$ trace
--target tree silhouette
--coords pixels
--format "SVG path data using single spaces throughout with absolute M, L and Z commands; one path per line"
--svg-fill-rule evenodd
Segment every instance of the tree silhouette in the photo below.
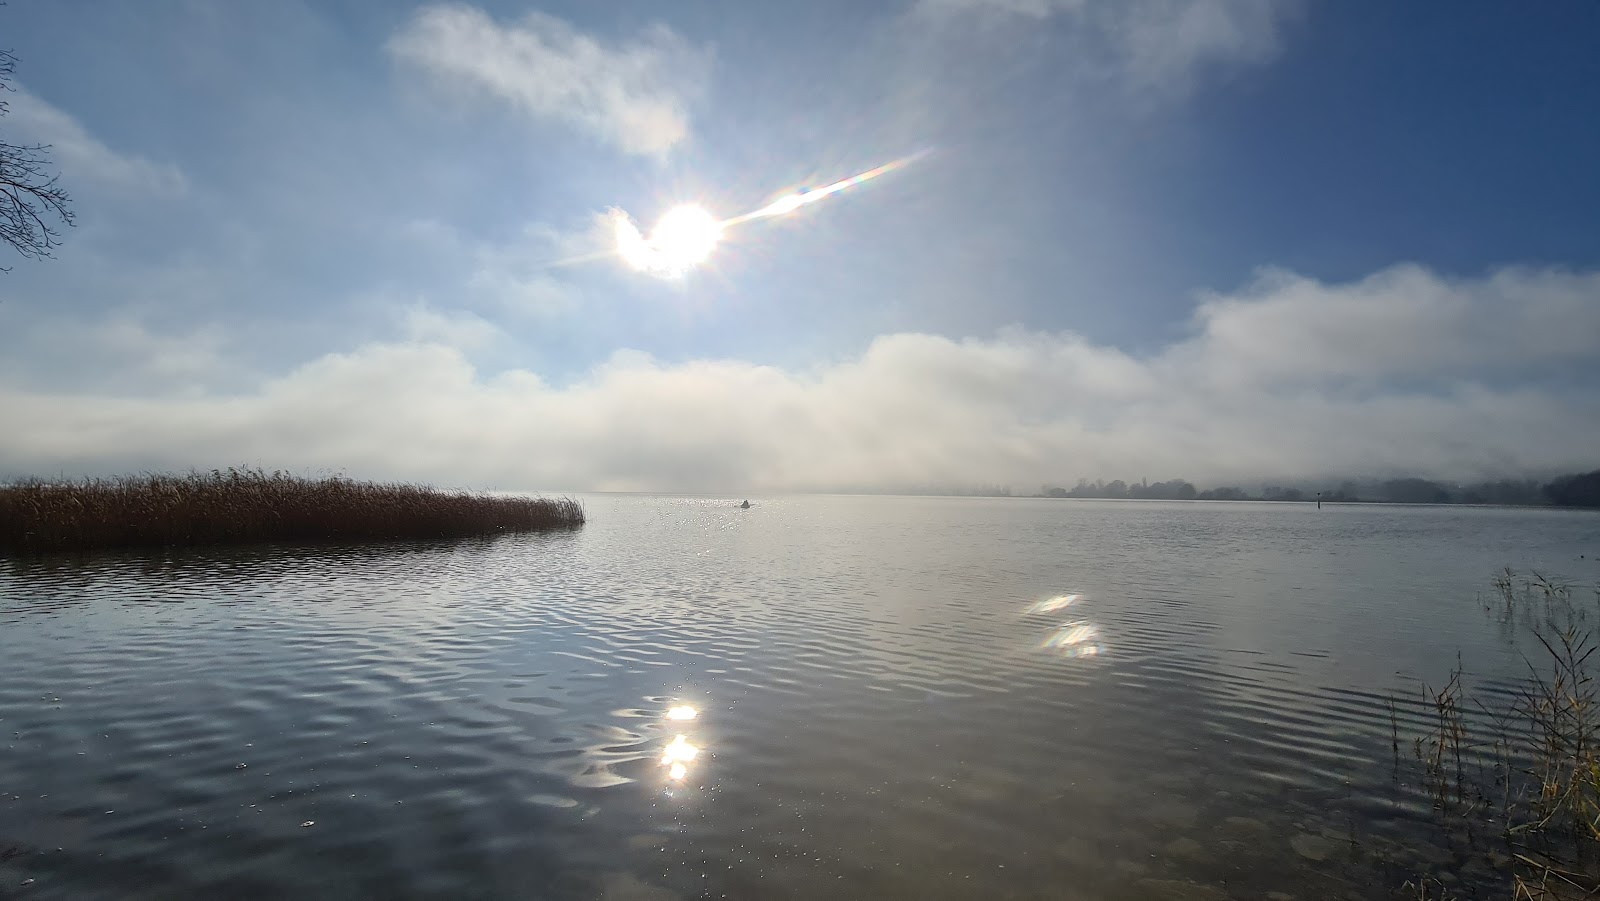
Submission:
M 16 144 L 0 139 L 0 238 L 27 259 L 49 258 L 61 239 L 57 223 L 69 227 L 74 224 L 74 216 L 69 207 L 70 197 L 59 185 L 51 169 L 48 144 Z M 0 49 L 0 91 L 13 91 L 11 81 L 17 60 L 12 51 Z M 0 117 L 9 112 L 9 105 L 0 98 Z M 0 271 L 8 271 L 8 267 L 0 267 Z
M 1600 469 L 1588 473 L 1563 476 L 1554 480 L 1544 487 L 1543 491 L 1551 503 L 1560 506 L 1583 507 L 1600 507 Z

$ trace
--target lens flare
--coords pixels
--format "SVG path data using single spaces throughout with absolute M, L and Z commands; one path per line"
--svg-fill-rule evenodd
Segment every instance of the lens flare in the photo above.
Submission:
M 915 154 L 901 158 L 823 187 L 782 196 L 760 209 L 727 220 L 722 224 L 729 226 L 755 219 L 781 216 L 844 190 L 861 184 L 909 164 L 926 155 L 926 150 Z
M 682 721 L 695 719 L 698 715 L 698 711 L 695 707 L 688 705 L 679 705 L 668 710 L 667 715 L 667 719 Z
M 720 221 L 698 204 L 684 204 L 669 210 L 647 236 L 624 210 L 613 210 L 611 214 L 616 246 L 615 253 L 633 270 L 665 278 L 678 278 L 707 261 L 720 242 L 726 229 L 754 220 L 781 216 L 902 167 L 925 156 L 926 150 L 890 162 L 820 188 L 786 194 L 756 210 Z M 561 262 L 583 262 L 587 256 Z

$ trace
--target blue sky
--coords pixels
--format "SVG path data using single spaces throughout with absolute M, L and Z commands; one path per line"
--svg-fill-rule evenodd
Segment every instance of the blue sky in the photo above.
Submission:
M 80 220 L 53 261 L 17 263 L 0 281 L 0 411 L 37 424 L 0 442 L 0 473 L 256 463 L 520 488 L 815 489 L 1180 475 L 1202 481 L 1413 472 L 1451 478 L 1589 467 L 1600 440 L 1600 168 L 1600 8 L 1583 2 L 1410 4 L 1277 0 L 910 0 L 883 4 L 234 2 L 129 0 L 0 8 L 0 40 L 21 58 L 2 138 L 51 142 Z M 741 227 L 702 269 L 668 282 L 605 259 L 556 267 L 549 263 L 603 248 L 605 211 L 621 207 L 647 224 L 676 202 L 696 202 L 727 216 L 921 150 L 919 161 L 789 216 Z

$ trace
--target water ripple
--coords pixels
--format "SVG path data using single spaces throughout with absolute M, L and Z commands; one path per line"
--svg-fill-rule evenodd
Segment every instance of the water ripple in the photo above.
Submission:
M 1465 648 L 1491 691 L 1507 692 L 1518 662 L 1491 631 L 1458 612 L 1481 586 L 1483 561 L 1520 566 L 1519 547 L 1559 554 L 1596 538 L 1589 520 L 1464 511 L 1403 514 L 1451 517 L 1444 541 L 1389 512 L 1208 505 L 859 498 L 768 499 L 749 512 L 712 499 L 597 497 L 583 532 L 441 544 L 240 550 L 0 562 L 0 896 L 164 898 L 178 896 L 680 898 L 699 897 L 1156 898 L 1203 885 L 1239 896 L 1386 897 L 1390 866 L 1348 840 L 1354 822 L 1388 855 L 1432 853 L 1415 840 L 1428 803 L 1418 788 L 1393 782 L 1393 731 L 1427 726 L 1417 679 L 1440 677 Z M 1295 840 L 1334 850 L 1317 862 L 1296 851 Z

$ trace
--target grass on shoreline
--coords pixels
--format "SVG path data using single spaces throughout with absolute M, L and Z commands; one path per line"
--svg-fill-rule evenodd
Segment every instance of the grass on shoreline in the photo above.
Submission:
M 27 554 L 121 548 L 191 546 L 277 541 L 350 541 L 465 537 L 502 532 L 523 532 L 579 528 L 585 521 L 583 506 L 576 500 L 490 496 L 409 484 L 361 482 L 337 476 L 314 479 L 277 471 L 232 468 L 179 475 L 157 474 L 65 481 L 27 480 L 0 487 L 0 553 Z
M 1495 581 L 1498 599 L 1487 607 L 1511 633 L 1530 635 L 1535 647 L 1526 675 L 1509 695 L 1475 695 L 1464 688 L 1460 664 L 1440 688 L 1423 687 L 1433 725 L 1411 741 L 1424 783 L 1444 826 L 1456 832 L 1485 838 L 1515 901 L 1553 901 L 1600 897 L 1600 688 L 1597 652 L 1600 648 L 1600 594 L 1534 573 L 1522 576 L 1509 570 Z M 1429 895 L 1430 876 L 1410 885 L 1414 898 L 1454 898 L 1442 891 Z M 1399 764 L 1400 734 L 1396 724 L 1394 745 Z

